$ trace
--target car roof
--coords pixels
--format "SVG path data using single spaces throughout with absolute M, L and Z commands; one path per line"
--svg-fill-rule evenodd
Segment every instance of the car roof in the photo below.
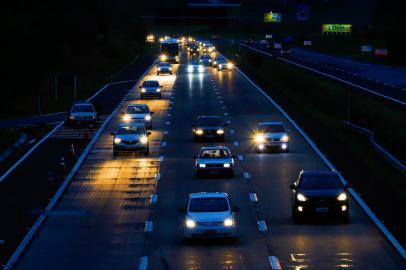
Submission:
M 86 101 L 77 101 L 73 103 L 73 106 L 80 105 L 89 105 L 93 106 L 94 105 L 90 102 Z
M 285 125 L 281 122 L 271 121 L 267 122 L 260 122 L 259 121 L 258 126 L 275 125 Z
M 143 83 L 148 82 L 155 82 L 159 83 L 158 80 L 146 80 L 144 81 L 143 82 Z
M 198 193 L 191 193 L 189 196 L 190 199 L 195 198 L 210 198 L 214 197 L 219 198 L 228 198 L 228 194 L 224 192 L 200 192 Z
M 329 176 L 333 175 L 338 176 L 338 174 L 336 172 L 332 171 L 307 171 L 303 170 L 299 173 L 303 176 Z
M 201 147 L 201 150 L 213 150 L 224 149 L 229 150 L 229 148 L 225 146 L 208 146 L 204 147 Z
M 128 107 L 150 107 L 146 104 L 129 104 Z
M 120 128 L 128 126 L 140 127 L 145 126 L 143 122 L 131 122 L 129 123 L 123 123 L 118 125 L 118 128 Z

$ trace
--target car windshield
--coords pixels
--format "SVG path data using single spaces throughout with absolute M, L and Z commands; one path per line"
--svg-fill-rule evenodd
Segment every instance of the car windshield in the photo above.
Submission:
M 199 158 L 202 159 L 214 159 L 218 158 L 219 159 L 226 158 L 230 158 L 230 154 L 228 150 L 226 149 L 205 149 L 201 151 Z
M 122 126 L 124 127 L 119 127 L 117 131 L 117 134 L 143 134 L 144 132 L 144 128 L 141 126 Z
M 158 81 L 144 81 L 143 86 L 146 87 L 159 87 L 159 85 Z
M 92 105 L 75 105 L 74 107 L 73 105 L 72 112 L 94 112 L 94 109 Z
M 338 176 L 336 175 L 321 175 L 317 176 L 303 176 L 303 177 L 300 182 L 299 187 L 299 188 L 304 189 L 337 189 L 342 188 L 342 184 Z
M 282 133 L 286 132 L 286 131 L 283 125 L 279 124 L 273 124 L 271 125 L 259 125 L 258 130 L 259 133 Z
M 224 59 L 221 59 L 217 60 L 217 63 L 222 64 L 228 62 Z
M 195 198 L 190 200 L 189 208 L 189 212 L 224 212 L 229 210 L 229 206 L 226 198 L 218 197 L 215 197 L 211 198 Z
M 168 63 L 160 63 L 159 65 L 162 67 L 167 67 L 171 65 Z
M 127 109 L 127 113 L 130 114 L 140 114 L 149 113 L 149 110 L 147 106 L 129 106 Z
M 204 59 L 211 59 L 210 55 L 202 55 L 201 58 Z
M 197 61 L 191 61 L 190 64 L 193 65 L 199 65 L 199 62 Z
M 216 117 L 199 117 L 201 118 L 197 118 L 195 124 L 198 126 L 221 126 L 222 124 L 222 122 L 220 118 Z

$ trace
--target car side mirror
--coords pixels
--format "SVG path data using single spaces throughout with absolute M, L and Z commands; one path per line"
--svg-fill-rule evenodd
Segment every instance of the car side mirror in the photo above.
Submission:
M 178 211 L 180 213 L 186 213 L 186 209 L 184 208 L 179 208 Z
M 193 159 L 197 159 L 197 156 L 193 156 Z
M 112 136 L 114 136 L 116 134 L 113 132 L 109 134 Z
M 232 212 L 238 212 L 240 210 L 239 207 L 232 207 Z
M 151 110 L 150 114 L 154 114 L 153 110 L 152 112 Z
M 147 132 L 147 135 L 150 136 L 151 134 L 151 132 Z
M 139 88 L 141 89 L 142 87 L 140 84 Z
M 231 155 L 232 158 L 236 158 L 236 155 Z

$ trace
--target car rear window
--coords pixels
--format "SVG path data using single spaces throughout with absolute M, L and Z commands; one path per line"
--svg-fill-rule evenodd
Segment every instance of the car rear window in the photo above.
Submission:
M 189 212 L 222 212 L 229 211 L 229 206 L 226 198 L 216 197 L 212 197 L 214 198 L 194 198 L 190 200 L 189 208 Z
M 279 124 L 274 124 L 270 125 L 259 125 L 258 128 L 258 132 L 261 133 L 282 133 L 286 132 L 286 131 L 283 125 Z
M 338 176 L 334 175 L 320 175 L 316 176 L 303 176 L 299 184 L 299 188 L 304 189 L 337 189 L 342 188 L 342 184 Z
M 94 109 L 92 105 L 75 105 L 74 107 L 73 105 L 72 112 L 94 112 Z
M 201 151 L 199 158 L 204 159 L 208 159 L 217 158 L 221 159 L 222 158 L 230 158 L 230 154 L 228 150 L 226 149 L 212 149 L 210 150 L 206 149 Z

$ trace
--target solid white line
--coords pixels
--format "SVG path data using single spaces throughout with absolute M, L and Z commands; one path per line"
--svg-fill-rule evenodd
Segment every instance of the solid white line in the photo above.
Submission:
M 239 146 L 239 143 L 236 141 L 233 142 L 234 146 Z
M 167 143 L 166 142 L 162 142 L 162 147 L 166 147 L 167 145 Z
M 300 67 L 314 72 L 321 75 L 337 80 L 343 83 L 360 89 L 370 93 L 387 99 L 404 106 L 406 105 L 406 102 L 401 101 L 384 95 L 372 90 L 368 89 L 364 87 L 350 82 L 339 78 L 329 74 L 310 68 L 301 64 L 296 63 L 287 59 L 281 58 L 282 57 L 277 57 L 278 59 Z M 259 52 L 263 54 L 269 55 L 271 55 L 267 53 L 256 49 L 246 45 L 243 45 L 249 48 Z M 238 67 L 237 70 L 239 70 Z
M 268 258 L 270 266 L 272 270 L 282 270 L 282 269 L 279 259 L 275 256 L 269 256 Z
M 226 112 L 223 114 L 226 116 L 228 116 L 228 113 Z
M 234 134 L 235 132 L 235 130 L 234 129 L 230 129 L 230 132 L 229 130 L 230 134 Z
M 257 202 L 258 200 L 257 194 L 255 193 L 250 193 L 249 196 L 251 202 Z
M 15 163 L 0 177 L 0 183 L 24 161 L 32 152 L 54 133 L 63 125 L 63 122 L 61 122 L 57 125 L 44 137 L 31 148 Z
M 259 221 L 257 222 L 259 231 L 267 231 L 267 226 L 265 221 Z
M 144 227 L 144 232 L 149 232 L 153 231 L 153 222 L 151 221 L 146 221 L 145 228 Z
M 91 141 L 87 146 L 66 178 L 52 198 L 45 209 L 45 212 L 48 212 L 52 210 L 66 189 L 69 185 L 73 177 L 80 167 L 86 157 L 100 136 L 102 132 L 113 117 L 113 116 L 117 114 L 120 107 L 119 104 L 108 117 L 104 121 Z M 46 218 L 46 215 L 40 215 L 33 225 L 27 233 L 2 270 L 8 270 L 12 269 L 14 265 L 21 255 Z M 155 64 L 156 59 L 153 64 L 148 68 L 140 78 L 143 78 L 150 70 Z M 57 125 L 53 131 L 57 129 Z M 52 130 L 47 136 L 51 134 Z M 59 124 L 62 125 L 63 121 Z
M 138 266 L 138 270 L 147 270 L 148 262 L 148 258 L 147 256 L 144 256 L 140 257 L 140 258 Z
M 317 155 L 327 166 L 331 170 L 337 172 L 342 182 L 345 184 L 347 183 L 346 179 L 342 176 L 328 159 L 321 152 L 315 144 L 310 138 L 294 121 L 275 101 L 271 98 L 257 85 L 243 73 L 240 69 L 236 68 L 237 71 L 245 78 L 272 104 L 277 108 L 280 112 L 292 125 L 306 141 Z M 376 216 L 366 204 L 351 187 L 348 191 L 369 217 L 372 221 L 395 248 L 404 260 L 406 260 L 406 251 L 393 235 L 389 231 L 383 224 Z
M 243 161 L 244 159 L 243 155 L 239 155 L 237 156 L 239 161 Z
M 170 122 L 168 121 L 167 120 L 166 125 L 170 125 Z
M 162 154 L 159 159 L 160 163 L 161 162 L 164 160 L 164 156 Z
M 227 124 L 231 124 L 231 121 L 229 120 L 227 120 Z
M 250 179 L 251 177 L 251 176 L 248 172 L 244 172 L 243 175 L 244 179 Z
M 155 204 L 157 202 L 158 196 L 157 194 L 152 194 L 150 199 L 150 203 L 153 204 Z
M 168 131 L 164 131 L 164 134 L 167 135 L 168 133 Z

